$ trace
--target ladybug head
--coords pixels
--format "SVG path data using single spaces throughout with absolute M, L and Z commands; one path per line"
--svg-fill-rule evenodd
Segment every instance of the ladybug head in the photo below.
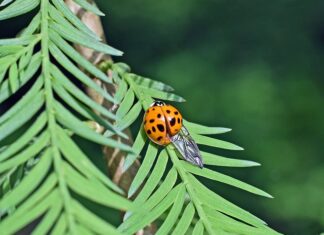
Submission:
M 156 106 L 165 106 L 165 103 L 162 101 L 156 101 L 152 103 L 151 106 L 151 107 Z

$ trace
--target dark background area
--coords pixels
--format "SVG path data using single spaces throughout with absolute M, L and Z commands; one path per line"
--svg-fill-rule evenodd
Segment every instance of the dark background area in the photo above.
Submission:
M 186 119 L 207 125 L 233 128 L 231 133 L 219 137 L 245 147 L 244 152 L 217 152 L 226 156 L 253 160 L 261 163 L 262 167 L 242 169 L 215 169 L 262 188 L 273 195 L 275 199 L 266 199 L 220 184 L 204 182 L 223 196 L 267 221 L 271 227 L 285 234 L 292 235 L 313 235 L 324 231 L 324 92 L 323 70 L 324 54 L 324 0 L 249 1 L 229 0 L 192 0 L 152 1 L 146 0 L 110 1 L 96 0 L 101 10 L 107 14 L 103 19 L 109 44 L 125 52 L 125 56 L 114 60 L 129 63 L 135 73 L 162 81 L 176 88 L 176 93 L 186 98 L 187 102 L 178 105 Z M 30 19 L 32 14 L 3 22 L 1 22 L 0 38 L 14 36 Z
M 245 148 L 245 152 L 223 152 L 225 156 L 254 160 L 261 163 L 262 167 L 245 169 L 217 169 L 262 188 L 271 193 L 275 198 L 270 200 L 262 198 L 219 184 L 211 185 L 215 191 L 266 220 L 270 226 L 286 234 L 318 234 L 324 231 L 324 106 L 323 82 L 324 68 L 324 1 L 289 0 L 285 1 L 193 0 L 154 1 L 146 0 L 137 0 L 123 1 L 96 1 L 107 16 L 103 19 L 109 43 L 125 52 L 125 56 L 114 60 L 129 63 L 136 73 L 162 81 L 176 88 L 176 93 L 186 98 L 187 103 L 177 105 L 187 119 L 200 123 L 233 128 L 231 133 L 219 137 L 237 143 Z

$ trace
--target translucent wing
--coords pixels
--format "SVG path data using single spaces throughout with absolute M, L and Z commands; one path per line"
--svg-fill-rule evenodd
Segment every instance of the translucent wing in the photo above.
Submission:
M 203 164 L 201 155 L 199 149 L 197 145 L 190 135 L 187 129 L 183 126 L 182 127 L 179 133 L 171 138 L 171 141 L 178 151 L 183 157 L 185 160 L 191 163 L 200 167 L 201 168 L 203 168 Z

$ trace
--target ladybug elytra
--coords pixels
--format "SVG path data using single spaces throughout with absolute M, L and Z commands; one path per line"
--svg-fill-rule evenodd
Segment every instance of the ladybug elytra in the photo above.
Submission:
M 168 105 L 161 101 L 155 101 L 146 112 L 144 118 L 144 129 L 150 140 L 159 145 L 165 146 L 172 143 L 185 160 L 189 162 L 202 168 L 203 166 L 201 155 L 197 145 L 190 135 L 187 129 L 183 125 L 183 121 L 181 113 L 174 107 L 170 105 Z
M 170 105 L 166 105 L 166 104 L 160 101 L 156 101 L 146 112 L 144 119 L 144 127 L 145 131 L 150 139 L 155 143 L 159 145 L 166 145 L 171 142 L 170 137 L 176 135 L 180 130 L 182 126 L 182 116 L 178 110 L 174 107 Z

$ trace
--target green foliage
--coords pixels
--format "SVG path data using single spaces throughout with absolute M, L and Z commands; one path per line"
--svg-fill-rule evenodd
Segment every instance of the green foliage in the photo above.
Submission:
M 123 63 L 112 64 L 108 63 L 106 69 L 112 70 L 112 79 L 81 56 L 70 44 L 75 43 L 108 54 L 118 56 L 121 52 L 103 43 L 59 0 L 18 0 L 2 2 L 7 7 L 0 12 L 0 19 L 4 20 L 30 11 L 39 6 L 39 10 L 30 23 L 16 38 L 0 40 L 0 102 L 9 102 L 25 89 L 26 94 L 0 116 L 0 183 L 1 189 L 0 211 L 1 215 L 0 230 L 3 234 L 13 234 L 38 219 L 34 234 L 132 234 L 153 222 L 160 224 L 157 234 L 184 234 L 189 231 L 195 234 L 279 234 L 272 230 L 261 220 L 218 195 L 200 182 L 197 176 L 224 183 L 261 196 L 270 197 L 270 195 L 255 187 L 213 170 L 207 166 L 248 167 L 259 165 L 250 161 L 227 158 L 208 152 L 202 152 L 206 167 L 200 169 L 180 159 L 176 151 L 171 145 L 160 151 L 156 145 L 149 143 L 141 125 L 132 148 L 114 140 L 115 135 L 124 136 L 122 131 L 131 126 L 140 116 L 142 110 L 146 110 L 155 98 L 175 102 L 183 102 L 184 98 L 172 93 L 173 89 L 166 84 L 130 73 L 130 68 Z M 139 155 L 143 156 L 142 164 L 128 192 L 128 198 L 135 197 L 133 204 L 123 197 L 120 189 L 94 166 L 87 156 L 72 139 L 75 134 L 91 142 L 120 149 L 128 152 L 123 168 L 124 172 L 132 165 Z M 209 127 L 185 121 L 186 126 L 198 144 L 229 150 L 243 150 L 239 146 L 208 136 L 228 132 L 226 128 Z M 111 213 L 109 208 L 127 211 L 123 222 L 117 229 L 108 222 L 98 216 L 91 206 L 87 206 L 83 199 L 96 203 L 105 209 L 105 213 Z M 74 82 L 91 88 L 107 100 L 116 104 L 118 109 L 115 115 L 89 98 Z M 113 97 L 92 80 L 89 73 L 107 83 L 113 83 L 119 88 Z M 87 125 L 87 121 L 95 121 L 106 128 L 105 134 L 101 135 Z M 103 15 L 96 7 L 83 0 L 75 1 L 86 9 L 99 15 Z
M 90 79 L 84 70 L 106 82 L 112 82 L 103 72 L 84 59 L 68 42 L 73 42 L 112 55 L 121 55 L 121 52 L 102 43 L 67 7 L 62 1 L 16 0 L 0 12 L 0 19 L 3 20 L 26 13 L 41 5 L 30 24 L 16 38 L 0 40 L 1 102 L 10 102 L 22 89 L 27 89 L 26 94 L 0 116 L 0 139 L 2 148 L 0 154 L 0 176 L 1 198 L 0 202 L 1 216 L 0 230 L 2 234 L 14 234 L 35 220 L 39 219 L 34 234 L 46 234 L 51 230 L 53 234 L 78 234 L 99 233 L 120 234 L 117 230 L 84 204 L 81 198 L 100 204 L 108 213 L 111 208 L 126 210 L 132 207 L 130 202 L 120 195 L 122 191 L 108 178 L 97 169 L 72 139 L 72 135 L 79 135 L 89 141 L 131 152 L 130 147 L 117 142 L 111 138 L 104 137 L 88 126 L 85 121 L 96 121 L 115 134 L 119 132 L 105 117 L 116 121 L 116 116 L 92 100 L 78 87 L 72 82 L 72 78 L 93 89 L 109 101 L 117 100 Z M 99 10 L 85 1 L 78 1 L 79 4 L 96 13 L 101 14 Z M 7 1 L 3 5 L 11 3 Z
M 216 184 L 209 184 L 211 189 L 220 191 L 241 205 L 251 209 L 274 227 L 287 234 L 318 234 L 323 231 L 324 223 L 324 203 L 324 189 L 323 185 L 324 171 L 323 150 L 322 145 L 324 138 L 324 110 L 322 106 L 324 98 L 324 71 L 323 67 L 324 55 L 323 19 L 324 11 L 324 1 L 319 0 L 309 1 L 300 0 L 290 1 L 222 1 L 207 0 L 203 2 L 195 0 L 184 0 L 162 1 L 138 0 L 126 1 L 112 0 L 98 2 L 104 11 L 109 12 L 109 16 L 103 19 L 111 41 L 126 52 L 125 59 L 142 74 L 148 74 L 152 77 L 161 79 L 177 89 L 177 93 L 186 98 L 188 102 L 178 106 L 186 116 L 203 123 L 229 126 L 236 131 L 224 137 L 241 144 L 247 150 L 234 156 L 239 157 L 248 157 L 261 163 L 263 167 L 249 170 L 226 169 L 226 173 L 235 175 L 265 188 L 275 196 L 275 200 L 250 200 L 250 195 L 242 192 L 233 193 L 233 189 Z M 132 10 L 140 6 L 140 11 Z
M 279 234 L 272 230 L 261 220 L 244 210 L 236 206 L 209 189 L 195 177 L 200 176 L 212 180 L 224 183 L 247 191 L 255 194 L 272 198 L 269 194 L 253 186 L 208 168 L 208 166 L 247 167 L 255 166 L 259 164 L 250 161 L 227 158 L 206 152 L 201 152 L 206 165 L 203 170 L 180 159 L 174 147 L 170 145 L 160 151 L 156 145 L 149 142 L 143 130 L 141 125 L 133 146 L 133 152 L 127 155 L 124 165 L 124 170 L 128 169 L 136 159 L 138 155 L 144 156 L 139 170 L 130 187 L 128 194 L 129 199 L 135 195 L 134 204 L 135 210 L 125 214 L 124 222 L 118 227 L 119 231 L 128 234 L 132 234 L 155 221 L 161 224 L 156 234 L 184 234 L 191 231 L 195 234 L 219 234 Z M 123 120 L 140 102 L 145 111 L 153 101 L 153 97 L 166 100 L 180 102 L 185 99 L 169 92 L 174 90 L 169 86 L 157 81 L 147 79 L 131 73 L 126 65 L 118 63 L 110 66 L 115 76 L 127 82 L 128 86 L 119 108 L 119 117 Z M 211 137 L 205 136 L 224 133 L 231 130 L 224 128 L 208 127 L 186 121 L 184 123 L 198 144 L 229 150 L 243 150 L 239 146 Z M 172 163 L 171 169 L 167 167 L 168 162 Z M 134 102 L 134 93 L 138 100 Z M 149 88 L 153 92 L 146 92 Z M 145 147 L 148 141 L 147 150 Z

